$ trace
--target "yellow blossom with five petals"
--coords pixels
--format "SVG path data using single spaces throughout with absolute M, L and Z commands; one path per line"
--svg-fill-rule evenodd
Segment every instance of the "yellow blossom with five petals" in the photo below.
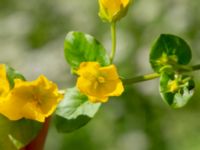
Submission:
M 44 122 L 46 117 L 50 116 L 54 111 L 56 107 L 60 100 L 61 100 L 62 96 L 58 91 L 57 85 L 47 79 L 45 76 L 41 75 L 37 80 L 33 81 L 24 81 L 20 79 L 16 79 L 14 80 L 15 84 L 13 89 L 9 92 L 8 96 L 2 100 L 0 109 L 0 113 L 2 114 L 11 120 L 18 120 L 23 118 L 35 120 L 40 122 Z
M 99 0 L 99 15 L 101 18 L 102 19 L 109 22 L 115 22 L 119 20 L 126 15 L 127 9 L 128 11 L 128 6 L 130 5 L 130 1 L 132 0 Z
M 77 75 L 78 73 L 79 77 L 76 85 L 81 92 L 88 96 L 89 100 L 92 102 L 107 102 L 109 96 L 120 96 L 124 90 L 123 85 L 120 79 L 119 78 L 116 67 L 114 65 L 104 66 L 106 67 L 101 67 L 98 62 L 82 62 L 80 65 L 79 69 L 77 71 Z

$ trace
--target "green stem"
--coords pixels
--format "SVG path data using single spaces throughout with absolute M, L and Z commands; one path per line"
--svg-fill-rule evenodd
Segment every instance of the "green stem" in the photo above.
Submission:
M 111 24 L 111 32 L 112 44 L 112 48 L 110 58 L 111 65 L 112 64 L 115 56 L 116 50 L 116 23 L 114 22 L 112 23 Z
M 157 73 L 151 73 L 153 74 L 148 74 L 135 77 L 128 79 L 126 79 L 122 80 L 124 85 L 129 84 L 131 84 L 144 81 L 151 80 L 159 77 L 161 75 Z
M 160 74 L 156 73 L 153 73 L 149 74 L 138 76 L 128 79 L 122 79 L 124 85 L 138 83 L 136 82 L 141 82 L 150 80 L 155 79 L 160 77 Z M 190 70 L 186 69 L 181 71 L 184 72 L 190 72 L 200 70 L 200 64 L 197 64 L 199 65 L 195 65 L 187 68 L 191 68 Z
M 200 70 L 200 64 L 192 66 L 192 71 Z

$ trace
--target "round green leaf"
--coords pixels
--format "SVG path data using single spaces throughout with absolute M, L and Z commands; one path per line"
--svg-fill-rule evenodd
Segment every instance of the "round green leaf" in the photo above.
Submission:
M 176 67 L 180 65 L 187 65 L 190 61 L 192 56 L 190 47 L 189 46 L 184 40 L 177 36 L 168 34 L 161 34 L 160 36 L 153 45 L 151 49 L 150 56 L 150 63 L 155 72 L 162 72 L 163 68 L 164 67 L 169 69 L 170 67 L 172 68 Z
M 108 57 L 104 48 L 97 40 L 90 35 L 79 32 L 69 32 L 66 37 L 65 40 L 64 45 L 64 49 L 65 57 L 67 61 L 73 70 L 76 70 L 79 66 L 81 62 L 94 61 L 96 61 L 100 63 L 100 65 L 105 66 L 110 64 L 109 57 Z
M 42 124 L 38 122 L 30 120 L 22 119 L 18 121 L 11 121 L 5 117 L 1 115 L 0 116 L 0 138 L 0 149 L 3 150 L 18 150 L 24 147 L 25 146 L 36 137 L 42 127 Z
M 178 75 L 174 73 L 167 73 L 163 72 L 161 75 L 160 80 L 160 93 L 164 101 L 169 105 L 174 108 L 180 108 L 186 105 L 189 100 L 190 100 L 194 93 L 195 84 L 193 80 L 190 76 L 184 75 Z
M 61 132 L 71 132 L 83 126 L 89 122 L 94 116 L 99 109 L 101 105 L 100 103 L 91 103 L 88 99 L 88 97 L 81 93 L 79 91 L 77 88 L 70 88 L 72 89 L 68 89 L 66 93 L 64 98 L 57 108 L 56 113 L 56 126 L 58 131 Z

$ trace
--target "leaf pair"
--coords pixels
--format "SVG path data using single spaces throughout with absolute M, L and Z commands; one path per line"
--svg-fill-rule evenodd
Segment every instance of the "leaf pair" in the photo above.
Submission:
M 69 89 L 68 89 L 63 100 L 59 105 L 56 112 L 56 126 L 59 132 L 71 132 L 83 126 L 91 120 L 99 109 L 101 105 L 101 104 L 98 103 L 96 104 L 89 102 L 88 97 L 80 93 L 80 92 L 76 87 Z M 96 39 L 91 36 L 90 35 L 79 32 L 71 32 L 67 34 L 64 44 L 64 47 L 65 57 L 67 61 L 71 68 L 72 72 L 76 71 L 81 63 L 82 62 L 94 61 L 98 62 L 102 66 L 106 66 L 110 64 L 110 61 L 105 49 Z
M 190 75 L 186 75 L 185 72 L 187 72 L 191 71 L 191 68 L 187 66 L 190 61 L 192 57 L 191 50 L 187 43 L 182 39 L 181 38 L 174 35 L 166 34 L 161 34 L 157 41 L 153 44 L 150 54 L 150 63 L 155 72 L 159 73 L 161 75 L 160 80 L 160 93 L 164 101 L 172 107 L 175 108 L 179 108 L 184 106 L 189 100 L 192 97 L 195 85 L 193 80 L 191 76 Z

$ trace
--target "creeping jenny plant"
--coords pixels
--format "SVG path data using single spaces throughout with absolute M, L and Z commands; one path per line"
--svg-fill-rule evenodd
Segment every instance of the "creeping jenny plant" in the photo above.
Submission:
M 67 35 L 64 42 L 64 52 L 65 58 L 77 80 L 73 87 L 62 90 L 59 90 L 57 85 L 53 82 L 47 79 L 44 75 L 40 75 L 35 81 L 27 81 L 24 76 L 9 66 L 4 64 L 0 64 L 0 123 L 8 127 L 2 133 L 2 137 L 5 141 L 0 140 L 0 150 L 18 149 L 29 150 L 42 150 L 46 134 L 48 130 L 48 124 L 52 115 L 55 115 L 56 128 L 60 132 L 72 132 L 85 125 L 91 120 L 98 111 L 101 106 L 114 96 L 119 96 L 123 94 L 126 85 L 157 78 L 160 78 L 159 91 L 164 102 L 173 108 L 180 108 L 186 105 L 194 93 L 195 84 L 191 72 L 200 69 L 200 65 L 188 66 L 192 56 L 190 47 L 183 39 L 175 35 L 169 34 L 161 34 L 155 42 L 150 50 L 149 61 L 155 73 L 125 79 L 120 76 L 120 70 L 114 62 L 117 44 L 116 37 L 116 23 L 122 19 L 126 15 L 132 0 L 99 0 L 99 15 L 102 21 L 109 23 L 111 30 L 111 38 L 112 40 L 110 53 L 105 49 L 103 45 L 92 36 L 84 33 L 71 31 Z

